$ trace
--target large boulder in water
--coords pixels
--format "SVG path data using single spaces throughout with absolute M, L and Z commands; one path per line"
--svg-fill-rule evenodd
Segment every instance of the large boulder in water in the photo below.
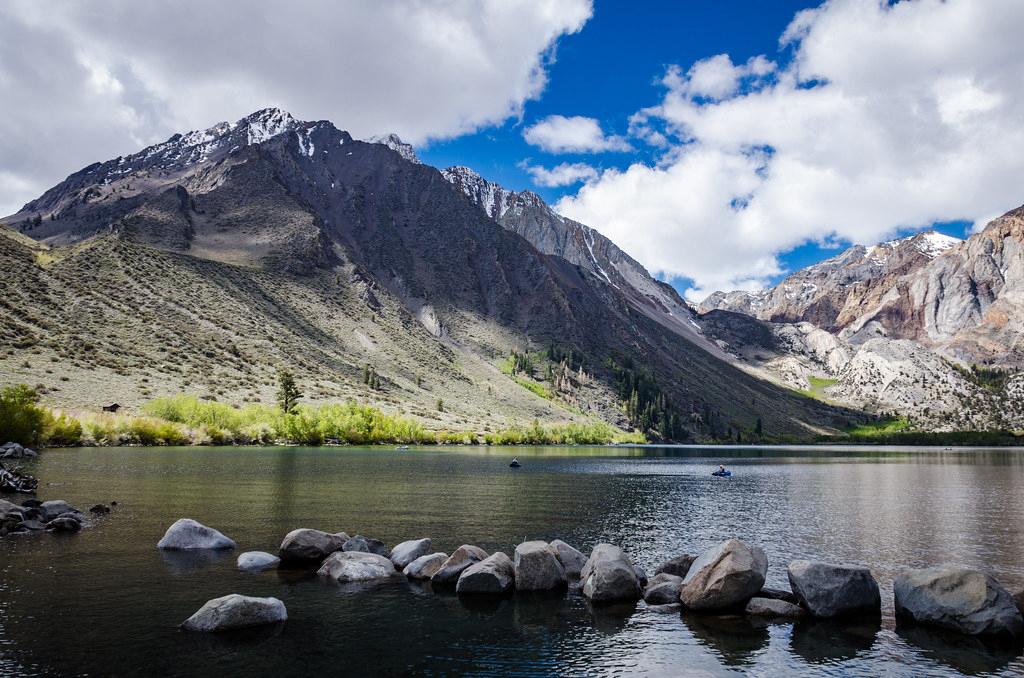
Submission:
M 282 601 L 273 597 L 266 598 L 252 597 L 235 594 L 230 594 L 207 602 L 181 625 L 183 629 L 194 631 L 211 632 L 232 630 L 282 622 L 287 619 L 287 611 Z
M 464 570 L 457 581 L 456 590 L 458 594 L 480 594 L 499 595 L 508 591 L 516 581 L 515 568 L 513 563 L 505 553 L 496 552 L 483 560 L 473 564 Z
M 378 554 L 356 551 L 345 552 L 341 551 L 330 554 L 318 571 L 318 575 L 328 577 L 342 583 L 347 582 L 368 581 L 389 578 L 397 574 L 393 564 L 389 559 Z
M 685 607 L 695 610 L 723 610 L 743 604 L 757 593 L 764 585 L 768 564 L 767 558 L 763 550 L 737 539 L 729 539 L 701 554 L 692 564 L 680 587 L 680 600 Z
M 403 572 L 408 578 L 416 580 L 426 580 L 431 579 L 436 572 L 440 569 L 447 560 L 449 556 L 445 553 L 438 552 L 432 554 L 420 556 L 404 568 Z
M 587 556 L 564 541 L 556 539 L 550 542 L 550 546 L 554 551 L 558 559 L 563 567 L 567 578 L 579 578 L 583 567 L 586 564 Z
M 230 549 L 236 546 L 235 542 L 215 529 L 206 526 L 192 519 L 184 518 L 177 521 L 168 528 L 165 534 L 157 544 L 158 548 L 168 550 Z M 40 508 L 44 508 L 49 502 L 45 502 Z
M 278 566 L 280 562 L 280 558 L 269 553 L 258 551 L 249 551 L 239 555 L 236 562 L 237 569 L 247 572 L 261 572 Z
M 464 570 L 470 566 L 487 558 L 489 554 L 481 548 L 471 545 L 462 545 L 451 554 L 431 578 L 432 583 L 440 585 L 456 585 L 459 578 Z
M 663 572 L 650 579 L 644 590 L 643 595 L 644 600 L 650 605 L 666 605 L 679 603 L 679 591 L 682 581 L 682 577 Z
M 684 579 L 688 573 L 692 563 L 696 560 L 696 556 L 686 554 L 682 554 L 671 559 L 661 564 L 655 571 L 655 575 L 664 573 L 674 575 Z
M 344 533 L 334 534 L 307 528 L 300 528 L 287 533 L 279 548 L 279 555 L 283 563 L 296 564 L 320 562 L 333 552 L 340 551 L 348 540 L 348 536 Z
M 420 539 L 406 541 L 399 544 L 392 549 L 389 556 L 397 569 L 402 570 L 411 563 L 418 558 L 429 553 L 433 541 L 429 538 L 424 538 Z
M 341 550 L 348 552 L 362 552 L 371 553 L 387 557 L 389 552 L 385 544 L 380 540 L 361 535 L 357 535 L 347 539 Z
M 931 568 L 906 570 L 894 579 L 894 591 L 896 612 L 899 617 L 924 625 L 939 627 L 970 635 L 1020 637 L 1024 632 L 1024 620 L 1012 595 L 989 575 L 980 571 L 950 566 L 940 566 Z
M 798 559 L 789 564 L 788 575 L 792 589 L 800 604 L 816 617 L 829 618 L 860 614 L 880 614 L 880 594 L 878 584 L 867 567 L 829 564 Z
M 565 570 L 554 549 L 545 542 L 541 541 L 529 541 L 518 545 L 515 550 L 514 557 L 515 583 L 518 591 L 542 591 L 559 589 L 567 585 L 567 580 Z
M 55 519 L 60 516 L 67 513 L 76 514 L 81 517 L 85 515 L 75 507 L 63 500 L 51 500 L 42 503 L 37 507 L 40 513 L 39 519 L 43 522 L 48 522 Z
M 634 601 L 640 597 L 641 589 L 633 564 L 621 548 L 610 544 L 598 544 L 593 550 L 581 573 L 582 594 L 595 603 L 608 603 L 620 601 Z

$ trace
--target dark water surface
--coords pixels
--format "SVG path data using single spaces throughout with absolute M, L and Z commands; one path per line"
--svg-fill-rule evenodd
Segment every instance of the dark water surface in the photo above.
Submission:
M 116 499 L 120 506 L 79 535 L 0 538 L 0 675 L 181 676 L 271 676 L 396 674 L 727 675 L 945 676 L 962 674 L 1024 675 L 1020 653 L 896 627 L 892 615 L 891 579 L 903 567 L 950 562 L 987 568 L 1012 592 L 1024 587 L 1024 452 L 1015 450 L 915 451 L 557 448 L 398 451 L 382 449 L 117 448 L 47 451 L 31 468 L 42 479 L 41 499 L 64 498 L 82 508 Z M 509 554 L 522 539 L 563 539 L 585 551 L 600 541 L 619 544 L 649 571 L 678 553 L 694 553 L 732 535 L 761 545 L 769 555 L 769 585 L 787 587 L 785 566 L 796 557 L 869 564 L 883 588 L 882 625 L 813 623 L 757 625 L 740 618 L 650 613 L 641 601 L 633 609 L 591 610 L 579 595 L 472 602 L 403 582 L 368 587 L 340 586 L 289 572 L 248 575 L 235 571 L 235 556 L 245 550 L 275 551 L 284 534 L 297 526 L 364 534 L 389 543 L 429 535 L 443 552 L 467 542 Z M 230 593 L 279 597 L 290 613 L 284 627 L 227 637 L 185 633 L 175 627 L 208 599 Z M 168 525 L 189 516 L 219 529 L 238 542 L 239 550 L 215 557 L 163 554 L 154 547 Z M 722 460 L 735 470 L 732 479 L 714 479 L 708 472 Z M 525 464 L 521 470 L 506 467 L 513 453 Z

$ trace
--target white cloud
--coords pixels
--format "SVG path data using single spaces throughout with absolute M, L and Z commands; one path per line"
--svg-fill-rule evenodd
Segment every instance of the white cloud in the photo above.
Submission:
M 524 130 L 523 136 L 526 141 L 550 153 L 582 153 L 631 150 L 629 143 L 622 137 L 604 134 L 597 120 L 580 116 L 567 117 L 560 115 L 551 115 Z
M 0 215 L 10 213 L 63 177 L 89 163 L 128 153 L 180 131 L 203 128 L 222 120 L 234 120 L 265 106 L 281 106 L 301 119 L 329 119 L 360 138 L 394 131 L 412 143 L 460 135 L 520 115 L 525 101 L 538 97 L 546 85 L 546 68 L 559 37 L 578 31 L 592 14 L 592 0 L 451 0 L 442 3 L 396 0 L 385 2 L 341 2 L 310 0 L 283 3 L 273 0 L 155 3 L 132 0 L 96 0 L 87 4 L 71 0 L 11 0 L 0 4 L 0 81 L 3 85 L 4 109 L 0 121 Z
M 523 165 L 524 169 L 530 174 L 534 183 L 540 186 L 549 187 L 562 187 L 593 180 L 599 176 L 595 168 L 584 163 L 562 163 L 550 168 L 539 166 Z
M 751 286 L 779 270 L 777 255 L 805 242 L 840 239 L 871 244 L 905 228 L 958 219 L 974 221 L 1024 203 L 1024 40 L 1024 4 L 1016 0 L 923 0 L 890 4 L 876 0 L 833 0 L 816 9 L 799 13 L 781 38 L 784 46 L 794 48 L 792 62 L 774 73 L 766 59 L 737 67 L 721 56 L 700 62 L 687 71 L 670 69 L 664 81 L 668 91 L 659 105 L 638 112 L 631 120 L 631 133 L 667 146 L 664 155 L 654 166 L 637 164 L 624 171 L 609 171 L 557 205 L 561 213 L 600 229 L 656 273 L 695 280 L 694 298 L 713 290 Z

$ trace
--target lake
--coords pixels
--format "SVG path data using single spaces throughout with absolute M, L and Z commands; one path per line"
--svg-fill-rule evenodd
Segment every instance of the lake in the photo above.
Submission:
M 601 448 L 430 448 L 408 451 L 348 448 L 108 448 L 49 450 L 28 467 L 41 479 L 40 499 L 66 499 L 80 508 L 114 500 L 120 505 L 79 534 L 0 538 L 0 676 L 168 676 L 394 674 L 561 675 L 797 675 L 877 676 L 1024 675 L 1020 653 L 924 631 L 897 629 L 893 617 L 891 578 L 903 567 L 951 562 L 988 569 L 1012 592 L 1024 587 L 1024 450 Z M 239 573 L 234 558 L 244 550 L 275 551 L 285 533 L 299 527 L 363 534 L 394 543 L 427 535 L 448 554 L 464 542 L 508 553 L 524 539 L 562 539 L 586 552 L 599 541 L 618 544 L 651 574 L 659 563 L 683 552 L 696 553 L 732 535 L 762 546 L 769 557 L 768 586 L 788 588 L 786 564 L 796 558 L 869 564 L 884 591 L 881 625 L 813 623 L 759 625 L 743 618 L 651 613 L 641 601 L 633 610 L 591 608 L 577 592 L 555 597 L 517 596 L 495 601 L 464 599 L 402 581 L 374 586 L 338 586 L 298 572 Z M 176 627 L 208 599 L 231 593 L 279 597 L 290 615 L 283 627 L 225 637 L 182 632 Z M 159 552 L 154 546 L 173 520 L 194 517 L 238 541 L 237 551 L 205 556 Z M 708 475 L 719 462 L 731 466 L 735 476 L 722 480 Z M 521 470 L 507 468 L 513 454 L 523 462 Z

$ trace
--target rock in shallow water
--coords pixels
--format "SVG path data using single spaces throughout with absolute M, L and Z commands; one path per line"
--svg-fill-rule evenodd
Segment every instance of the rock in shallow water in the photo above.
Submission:
M 587 560 L 587 556 L 564 541 L 556 539 L 550 542 L 550 546 L 555 552 L 564 569 L 567 578 L 578 578 Z
M 894 594 L 897 615 L 923 625 L 935 626 L 971 635 L 1004 636 L 1015 638 L 1024 635 L 1024 620 L 1013 596 L 989 575 L 981 571 L 949 566 L 941 566 L 932 568 L 907 570 L 894 579 Z
M 682 577 L 666 573 L 660 573 L 651 578 L 644 590 L 643 597 L 645 601 L 650 605 L 662 605 L 679 603 L 679 589 L 682 582 Z
M 343 546 L 342 550 L 348 552 L 365 552 L 387 557 L 389 552 L 384 543 L 380 540 L 367 537 L 359 534 L 348 539 Z
M 420 538 L 422 539 L 411 540 L 400 543 L 392 549 L 389 556 L 397 569 L 402 570 L 411 563 L 418 558 L 429 553 L 432 543 L 431 538 Z
M 340 551 L 349 537 L 344 533 L 333 534 L 313 529 L 301 528 L 291 531 L 286 535 L 279 548 L 279 555 L 283 563 L 295 563 L 299 564 L 319 562 L 336 551 Z
M 279 558 L 269 553 L 258 551 L 250 551 L 240 554 L 237 559 L 236 565 L 239 570 L 249 572 L 261 572 L 276 567 L 280 562 Z
M 518 591 L 540 591 L 553 590 L 565 587 L 567 580 L 564 567 L 558 557 L 556 551 L 543 541 L 529 541 L 518 545 L 515 550 L 514 557 L 515 584 Z
M 252 597 L 235 594 L 230 594 L 207 602 L 180 626 L 184 629 L 192 631 L 211 632 L 232 630 L 282 622 L 287 619 L 287 612 L 282 600 L 270 597 L 266 598 Z
M 581 573 L 582 592 L 584 596 L 595 603 L 608 603 L 620 601 L 634 601 L 640 597 L 641 589 L 633 564 L 621 548 L 610 544 L 597 544 Z
M 235 548 L 236 543 L 215 529 L 206 526 L 192 519 L 182 518 L 171 525 L 156 546 L 160 549 L 176 550 L 218 549 Z M 39 508 L 44 508 L 51 502 L 46 502 Z
M 488 553 L 481 548 L 471 545 L 462 545 L 444 562 L 431 578 L 432 583 L 442 585 L 455 585 L 463 571 L 474 563 L 482 561 L 488 557 Z
M 317 575 L 329 577 L 340 583 L 378 580 L 392 577 L 398 574 L 389 558 L 377 554 L 359 551 L 341 551 L 330 554 L 318 571 Z
M 44 522 L 48 522 L 62 515 L 68 513 L 82 515 L 81 511 L 76 508 L 64 500 L 50 500 L 42 503 L 37 507 L 40 513 L 40 519 Z
M 457 581 L 456 590 L 459 594 L 481 594 L 500 595 L 510 590 L 516 581 L 514 564 L 508 556 L 501 552 L 497 552 L 478 562 L 473 564 L 464 570 Z
M 722 610 L 744 603 L 760 590 L 764 584 L 768 565 L 767 558 L 763 550 L 737 539 L 729 539 L 701 554 L 693 563 L 683 581 L 680 591 L 680 599 L 685 607 L 695 610 Z
M 448 554 L 439 552 L 418 557 L 403 569 L 403 573 L 409 578 L 415 580 L 424 580 L 431 579 L 436 572 L 440 569 L 448 558 Z
M 753 597 L 747 604 L 744 610 L 746 615 L 759 617 L 793 619 L 801 617 L 805 615 L 806 611 L 798 605 L 782 600 L 767 598 Z
M 829 618 L 861 614 L 880 614 L 880 594 L 878 584 L 867 567 L 848 565 L 837 565 L 801 560 L 791 562 L 788 569 L 788 575 L 793 592 L 803 607 L 816 617 Z
M 660 565 L 655 571 L 655 575 L 664 573 L 674 575 L 682 578 L 686 576 L 692 564 L 696 559 L 694 555 L 682 554 Z

